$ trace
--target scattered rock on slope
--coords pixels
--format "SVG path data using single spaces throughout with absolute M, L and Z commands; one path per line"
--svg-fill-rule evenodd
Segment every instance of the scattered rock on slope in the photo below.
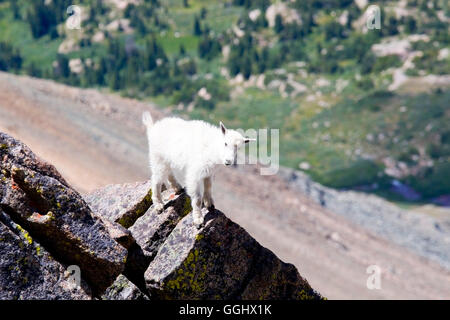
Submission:
M 146 284 L 149 291 L 153 296 L 163 299 L 316 299 L 321 298 L 299 274 L 293 265 L 284 263 L 277 258 L 271 251 L 263 247 L 242 228 L 227 218 L 218 209 L 205 215 L 205 226 L 199 230 L 193 225 L 191 214 L 182 219 L 160 247 L 156 256 L 145 273 Z

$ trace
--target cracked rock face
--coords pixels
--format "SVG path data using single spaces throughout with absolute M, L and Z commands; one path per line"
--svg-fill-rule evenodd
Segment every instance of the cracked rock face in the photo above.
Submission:
M 218 209 L 206 214 L 204 227 L 198 230 L 193 224 L 191 214 L 182 219 L 160 247 L 156 256 L 150 264 L 145 273 L 145 279 L 147 287 L 151 295 L 163 299 L 316 299 L 321 298 L 298 273 L 294 266 L 283 262 L 267 249 L 263 247 L 242 228 L 227 218 Z
M 125 272 L 131 278 L 136 280 L 136 275 L 139 275 L 139 283 L 140 287 L 145 287 L 143 277 L 143 275 L 150 262 L 156 255 L 159 248 L 163 243 L 181 219 L 191 211 L 190 199 L 184 194 L 172 196 L 173 198 L 165 203 L 165 209 L 162 213 L 158 213 L 154 210 L 150 209 L 140 218 L 136 221 L 134 225 L 129 229 L 136 240 L 136 245 L 130 248 L 128 261 Z M 163 194 L 167 196 L 169 192 Z
M 145 209 L 144 214 L 139 216 L 132 214 L 136 219 L 128 219 L 131 226 L 127 231 L 130 232 L 132 239 L 135 240 L 128 248 L 129 253 L 124 273 L 124 275 L 144 291 L 146 291 L 145 283 L 143 275 L 149 264 L 156 254 L 159 248 L 181 219 L 192 210 L 189 197 L 184 194 L 176 195 L 169 191 L 163 191 L 163 197 L 165 204 L 165 209 L 161 214 L 149 208 L 151 203 L 147 203 L 147 207 L 141 207 L 141 209 Z M 103 216 L 102 213 L 115 212 L 118 207 L 129 207 L 125 201 L 118 200 L 109 202 L 111 186 L 108 186 L 103 189 L 96 190 L 95 193 L 101 200 L 96 200 L 96 203 L 101 203 L 102 210 L 98 214 L 105 220 L 111 219 L 111 216 L 107 214 Z M 136 185 L 139 190 L 132 198 L 132 203 L 144 203 L 147 196 L 150 192 L 149 183 L 140 183 Z M 126 192 L 131 194 L 130 183 L 123 186 Z M 120 189 L 118 185 L 113 187 L 117 190 Z M 142 190 L 143 186 L 146 186 L 147 190 Z M 119 192 L 120 196 L 125 192 Z M 131 199 L 127 195 L 126 199 Z
M 38 159 L 29 148 L 6 134 L 0 133 L 0 159 L 1 163 L 0 180 L 0 208 L 35 238 L 59 261 L 80 267 L 82 275 L 92 287 L 94 293 L 98 293 L 107 288 L 124 268 L 127 256 L 127 250 L 114 240 L 109 234 L 101 219 L 93 215 L 90 209 L 78 193 L 70 188 L 54 167 Z
M 74 285 L 66 271 L 68 267 L 54 260 L 46 250 L 38 243 L 21 227 L 13 222 L 5 213 L 0 210 L 0 250 L 1 254 L 0 265 L 0 300 L 33 299 L 83 300 L 91 299 L 91 291 L 83 281 L 80 287 Z
M 124 274 L 108 291 L 116 294 L 103 297 L 109 299 L 122 299 L 116 288 L 122 288 L 121 283 L 125 283 L 127 297 L 142 293 L 153 299 L 318 299 L 322 297 L 310 287 L 306 280 L 301 277 L 293 265 L 282 262 L 269 250 L 263 247 L 242 228 L 227 218 L 224 214 L 217 210 L 207 213 L 205 219 L 205 224 L 201 229 L 197 229 L 192 222 L 190 198 L 183 193 L 175 195 L 169 189 L 163 193 L 164 209 L 160 214 L 151 208 L 133 222 L 129 230 L 136 241 L 129 249 L 129 255 Z M 114 202 L 104 201 L 103 212 L 114 212 Z M 133 282 L 137 288 L 126 285 L 127 281 Z M 102 199 L 102 189 L 96 191 L 97 195 Z M 141 192 L 141 198 L 147 192 Z
M 105 292 L 102 296 L 102 300 L 149 300 L 149 298 L 143 293 L 130 281 L 123 275 L 119 275 L 116 280 Z
M 108 220 L 118 223 L 127 229 L 141 216 L 145 213 L 147 209 L 152 203 L 151 198 L 150 181 L 147 182 L 131 183 L 120 185 L 109 185 L 94 191 L 88 194 L 84 195 L 84 198 L 92 210 Z

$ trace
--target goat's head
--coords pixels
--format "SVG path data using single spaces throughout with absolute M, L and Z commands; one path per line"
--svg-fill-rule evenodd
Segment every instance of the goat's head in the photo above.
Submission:
M 221 121 L 220 124 L 220 128 L 222 135 L 223 139 L 222 144 L 222 160 L 224 165 L 228 166 L 236 163 L 237 157 L 237 152 L 239 148 L 250 141 L 255 140 L 242 136 L 238 131 L 232 130 L 227 129 Z

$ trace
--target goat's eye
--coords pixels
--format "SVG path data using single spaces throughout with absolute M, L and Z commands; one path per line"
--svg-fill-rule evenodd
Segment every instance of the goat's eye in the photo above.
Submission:
M 225 143 L 225 146 L 227 146 L 227 143 Z

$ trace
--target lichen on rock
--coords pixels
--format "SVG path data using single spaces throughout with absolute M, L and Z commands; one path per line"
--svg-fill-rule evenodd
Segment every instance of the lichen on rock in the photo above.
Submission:
M 151 196 L 150 181 L 134 183 L 109 185 L 91 192 L 83 196 L 85 200 L 94 212 L 95 212 L 101 216 L 119 224 L 126 228 L 128 228 L 133 225 L 136 220 L 145 213 L 152 203 Z
M 263 247 L 242 228 L 227 218 L 217 209 L 205 215 L 205 226 L 199 230 L 193 225 L 191 214 L 183 218 L 161 246 L 145 273 L 146 286 L 151 295 L 163 299 L 296 299 L 303 298 L 297 293 L 306 292 L 309 298 L 319 299 L 322 297 L 310 287 L 307 281 L 300 276 L 294 266 L 281 261 L 270 251 Z
M 72 286 L 65 274 L 66 266 L 54 260 L 48 252 L 36 241 L 30 236 L 28 232 L 19 225 L 13 222 L 7 214 L 0 210 L 0 250 L 2 257 L 0 260 L 0 300 L 8 300 L 25 299 L 29 300 L 42 299 L 75 300 L 86 300 L 91 299 L 92 292 L 83 280 L 80 287 Z
M 106 227 L 99 217 L 94 216 L 82 197 L 66 183 L 54 167 L 37 158 L 26 146 L 6 134 L 0 133 L 0 143 L 8 146 L 0 151 L 0 158 L 1 166 L 0 181 L 0 208 L 33 237 L 37 239 L 54 257 L 65 264 L 74 264 L 80 267 L 85 278 L 95 293 L 99 293 L 108 287 L 121 272 L 124 268 L 127 251 L 110 236 Z
M 149 300 L 148 296 L 145 294 L 135 285 L 123 275 L 119 275 L 112 285 L 108 288 L 102 296 L 102 300 Z

